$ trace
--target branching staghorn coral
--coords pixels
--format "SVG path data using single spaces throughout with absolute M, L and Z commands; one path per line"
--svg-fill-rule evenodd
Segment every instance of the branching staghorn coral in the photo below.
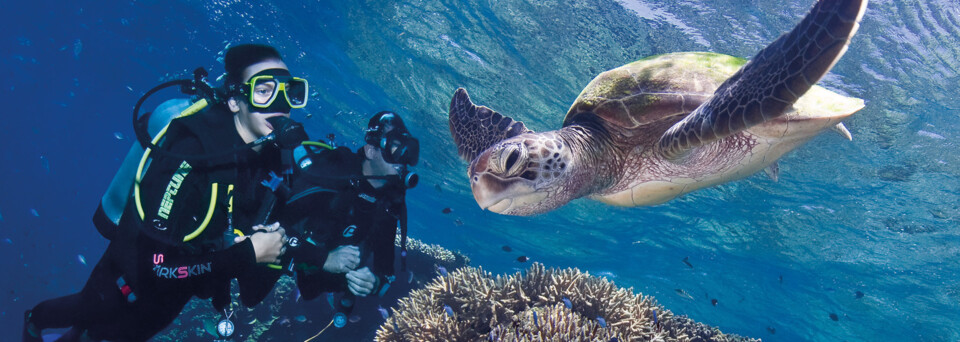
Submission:
M 683 316 L 676 316 L 661 306 L 651 297 L 633 293 L 631 289 L 620 288 L 608 280 L 592 276 L 577 269 L 545 269 L 542 264 L 534 263 L 526 273 L 495 277 L 479 268 L 464 268 L 437 278 L 423 289 L 414 291 L 407 297 L 400 300 L 397 307 L 377 332 L 376 341 L 642 341 L 754 341 L 734 335 L 725 335 L 717 329 L 693 321 Z

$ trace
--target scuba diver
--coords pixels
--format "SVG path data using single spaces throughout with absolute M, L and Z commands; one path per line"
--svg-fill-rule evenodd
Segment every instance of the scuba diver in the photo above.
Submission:
M 145 341 L 163 329 L 177 317 L 187 302 L 194 296 L 204 299 L 212 298 L 213 307 L 220 312 L 230 303 L 230 284 L 233 277 L 241 281 L 241 295 L 247 290 L 246 302 L 258 302 L 274 285 L 268 280 L 258 282 L 249 280 L 252 275 L 279 273 L 272 268 L 286 249 L 285 230 L 269 215 L 275 203 L 268 204 L 272 189 L 260 184 L 278 180 L 284 173 L 284 153 L 292 154 L 291 140 L 296 145 L 307 138 L 300 125 L 289 119 L 291 109 L 305 107 L 308 92 L 306 79 L 292 76 L 276 49 L 265 45 L 245 44 L 229 48 L 224 58 L 226 78 L 221 89 L 206 88 L 206 96 L 170 122 L 152 141 L 140 135 L 144 122 L 138 130 L 138 137 L 145 151 L 133 176 L 121 176 L 132 167 L 124 166 L 97 210 L 94 221 L 99 231 L 111 241 L 80 292 L 42 302 L 25 313 L 22 341 L 42 341 L 41 330 L 49 328 L 71 328 L 60 340 L 100 340 Z M 141 105 L 159 86 L 142 97 L 134 112 L 135 122 Z M 196 86 L 207 84 L 196 74 Z
M 350 311 L 355 296 L 366 296 L 373 293 L 383 296 L 394 278 L 395 242 L 399 226 L 401 243 L 401 272 L 405 272 L 407 213 L 405 201 L 406 190 L 417 185 L 418 176 L 407 168 L 417 163 L 419 156 L 419 142 L 408 131 L 399 115 L 392 112 L 379 112 L 370 119 L 364 138 L 366 144 L 355 152 L 345 147 L 336 148 L 320 143 L 303 143 L 304 147 L 295 151 L 298 172 L 293 183 L 292 195 L 283 208 L 280 221 L 297 233 L 300 246 L 287 253 L 292 257 L 299 290 L 303 298 L 312 299 L 324 292 L 343 292 L 339 326 L 346 323 L 343 311 Z

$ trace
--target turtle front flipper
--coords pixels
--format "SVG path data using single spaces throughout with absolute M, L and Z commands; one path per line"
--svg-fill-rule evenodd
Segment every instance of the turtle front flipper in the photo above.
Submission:
M 449 112 L 449 126 L 451 134 L 458 148 L 459 155 L 469 162 L 478 156 L 482 152 L 497 142 L 525 133 L 533 131 L 526 128 L 523 123 L 502 115 L 484 106 L 475 106 L 464 88 L 458 88 L 451 101 Z
M 868 0 L 820 0 L 799 24 L 794 29 L 765 48 L 716 90 L 710 100 L 701 105 L 685 118 L 668 129 L 659 139 L 658 146 L 664 158 L 674 160 L 679 158 L 692 148 L 708 144 L 780 116 L 829 71 L 846 50 L 851 38 L 857 30 Z

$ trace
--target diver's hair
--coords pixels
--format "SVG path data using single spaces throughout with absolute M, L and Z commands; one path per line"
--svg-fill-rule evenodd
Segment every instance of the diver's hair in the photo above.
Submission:
M 404 133 L 409 133 L 409 130 L 405 126 L 400 116 L 394 112 L 388 111 L 380 111 L 370 118 L 365 135 L 365 142 L 379 148 L 378 142 L 384 133 L 383 129 L 381 126 L 381 120 L 384 115 L 391 114 L 392 118 L 390 122 L 394 130 Z
M 224 87 L 242 84 L 244 80 L 241 79 L 244 69 L 254 64 L 267 60 L 275 59 L 282 61 L 280 54 L 276 49 L 270 46 L 261 44 L 243 44 L 231 47 L 227 50 L 224 59 L 226 75 Z

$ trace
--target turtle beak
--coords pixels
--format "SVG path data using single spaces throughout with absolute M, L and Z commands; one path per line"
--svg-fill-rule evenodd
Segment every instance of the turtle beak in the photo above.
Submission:
M 527 207 L 541 202 L 546 197 L 545 193 L 537 192 L 528 180 L 517 177 L 513 177 L 505 179 L 489 173 L 474 173 L 471 177 L 471 187 L 475 200 L 482 209 L 505 215 L 517 215 L 524 216 L 536 213 Z

